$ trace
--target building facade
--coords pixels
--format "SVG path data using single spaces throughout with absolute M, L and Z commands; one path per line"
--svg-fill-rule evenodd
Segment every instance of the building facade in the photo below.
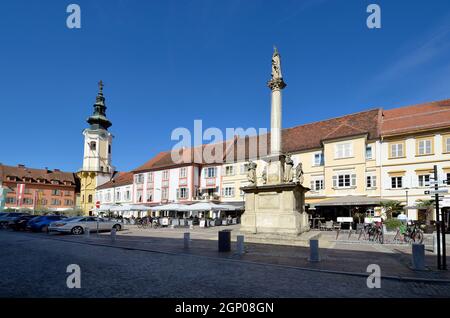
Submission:
M 78 185 L 76 177 L 74 173 L 61 171 L 58 169 L 51 170 L 30 168 L 23 165 L 14 166 L 0 165 L 0 182 L 3 188 L 7 190 L 5 195 L 4 208 L 19 209 L 44 210 L 59 211 L 74 209 Z
M 130 172 L 117 172 L 111 180 L 97 187 L 95 197 L 95 201 L 100 202 L 101 208 L 102 205 L 125 204 L 129 204 L 133 203 L 133 174 Z
M 112 140 L 113 136 L 107 129 L 112 125 L 106 116 L 106 110 L 105 99 L 103 95 L 103 84 L 100 80 L 99 86 L 99 90 L 94 107 L 93 115 L 86 120 L 91 125 L 83 131 L 84 139 L 84 148 L 83 164 L 82 168 L 78 171 L 77 175 L 80 180 L 80 204 L 81 208 L 85 214 L 91 214 L 95 206 L 95 193 L 97 187 L 111 180 L 115 169 L 112 165 L 111 159 L 112 151 Z

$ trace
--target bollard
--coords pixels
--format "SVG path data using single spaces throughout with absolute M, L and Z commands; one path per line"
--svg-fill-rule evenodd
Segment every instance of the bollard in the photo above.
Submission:
M 111 231 L 111 241 L 114 242 L 116 241 L 116 228 L 112 228 Z
M 319 250 L 319 240 L 317 239 L 310 239 L 310 256 L 308 259 L 308 261 L 313 262 L 318 262 L 320 261 Z
M 244 236 L 242 235 L 238 235 L 237 238 L 237 252 L 239 255 L 243 255 L 245 253 L 244 240 Z
M 218 248 L 219 252 L 229 252 L 231 249 L 231 231 L 229 230 L 222 230 L 218 232 Z
M 184 233 L 184 247 L 185 249 L 189 249 L 190 247 L 190 234 L 191 233 L 188 232 Z
M 86 239 L 87 238 L 91 237 L 90 236 L 90 228 L 89 227 L 85 227 L 84 231 Z
M 412 245 L 412 269 L 417 270 L 425 270 L 425 253 L 424 244 L 420 244 L 414 243 Z

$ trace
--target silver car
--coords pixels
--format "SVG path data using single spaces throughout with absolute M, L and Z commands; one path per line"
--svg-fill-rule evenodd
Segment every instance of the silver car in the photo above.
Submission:
M 70 233 L 76 235 L 80 235 L 84 233 L 88 228 L 90 232 L 103 231 L 110 231 L 114 228 L 118 231 L 123 230 L 123 224 L 117 221 L 112 221 L 105 219 L 94 217 L 82 217 L 73 217 L 51 223 L 48 229 L 50 233 L 51 232 L 55 232 Z

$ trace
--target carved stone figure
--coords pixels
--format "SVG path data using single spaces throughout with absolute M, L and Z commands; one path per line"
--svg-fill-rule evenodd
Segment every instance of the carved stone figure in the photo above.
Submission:
M 280 56 L 276 47 L 274 47 L 274 52 L 272 58 L 272 79 L 282 79 L 281 66 Z
M 285 162 L 284 181 L 287 182 L 292 182 L 293 180 L 293 169 L 294 163 L 292 159 L 290 154 L 287 154 L 285 158 Z
M 262 172 L 262 176 L 263 184 L 266 184 L 267 182 L 267 167 L 265 167 Z
M 256 170 L 257 164 L 251 161 L 249 162 L 247 169 L 247 178 L 251 185 L 255 185 L 256 183 Z
M 302 167 L 302 163 L 300 162 L 296 167 L 295 172 L 295 176 L 296 182 L 300 183 L 298 184 L 303 184 L 304 178 L 303 174 L 304 174 Z

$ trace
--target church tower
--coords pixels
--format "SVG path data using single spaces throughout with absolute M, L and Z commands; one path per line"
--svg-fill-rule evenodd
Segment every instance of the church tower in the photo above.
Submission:
M 80 180 L 80 204 L 82 209 L 85 214 L 89 214 L 95 207 L 95 188 L 110 180 L 114 172 L 114 168 L 111 163 L 111 157 L 112 141 L 113 135 L 107 130 L 112 124 L 106 116 L 106 110 L 105 99 L 103 95 L 103 82 L 99 81 L 99 89 L 94 106 L 94 112 L 87 120 L 90 126 L 83 131 L 84 139 L 84 148 L 83 165 L 81 169 L 78 173 Z

